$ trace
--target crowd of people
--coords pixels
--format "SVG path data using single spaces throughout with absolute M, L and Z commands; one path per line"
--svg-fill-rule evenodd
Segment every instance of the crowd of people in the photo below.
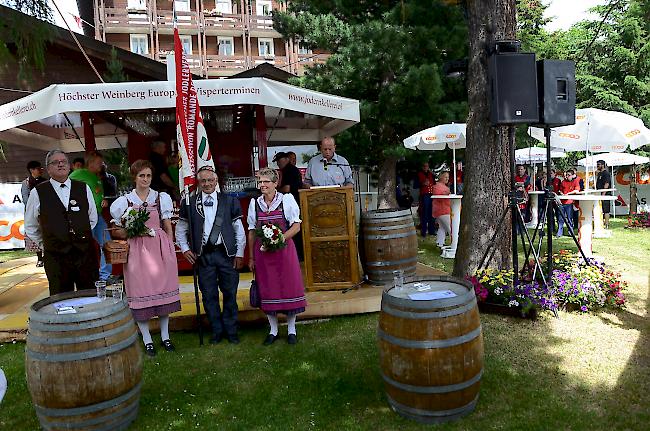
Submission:
M 436 244 L 442 248 L 445 243 L 446 237 L 451 235 L 450 228 L 450 200 L 440 196 L 450 195 L 450 172 L 444 163 L 434 171 L 430 167 L 429 162 L 424 162 L 416 177 L 415 188 L 419 188 L 419 203 L 418 210 L 420 235 L 423 237 L 436 235 Z M 537 170 L 534 183 L 525 166 L 519 163 L 515 169 L 514 185 L 516 198 L 524 223 L 531 222 L 533 209 L 529 197 L 530 191 L 544 191 L 547 187 L 547 178 L 546 171 L 542 166 Z M 560 200 L 559 213 L 551 207 L 552 214 L 553 231 L 557 225 L 556 236 L 559 238 L 578 227 L 579 200 L 568 197 Z M 578 176 L 575 169 L 568 169 L 559 177 L 555 167 L 551 167 L 551 191 L 557 195 L 570 195 L 582 193 L 585 189 L 584 179 Z M 604 160 L 598 160 L 597 165 L 596 190 L 604 190 L 601 194 L 611 196 L 612 179 Z M 604 225 L 608 229 L 611 207 L 611 201 L 602 201 L 602 208 Z M 461 173 L 457 172 L 456 183 L 457 193 L 462 193 L 463 178 Z M 398 189 L 398 202 L 408 202 L 408 207 L 412 201 L 407 201 Z M 543 202 L 537 208 L 538 216 L 542 216 L 545 206 Z M 518 234 L 524 226 L 518 222 L 517 227 Z
M 122 215 L 131 210 L 144 210 L 148 215 L 146 226 L 152 234 L 128 238 L 128 260 L 122 269 L 127 301 L 140 331 L 147 356 L 156 356 L 156 349 L 148 324 L 155 316 L 159 320 L 162 346 L 167 352 L 176 350 L 169 333 L 169 315 L 181 309 L 175 242 L 186 260 L 196 269 L 204 307 L 211 327 L 210 343 L 217 344 L 224 338 L 234 345 L 239 343 L 237 319 L 237 290 L 247 242 L 249 254 L 248 268 L 253 271 L 260 291 L 261 308 L 268 317 L 269 333 L 263 341 L 264 346 L 273 344 L 278 337 L 278 314 L 286 314 L 288 324 L 287 343 L 297 344 L 296 317 L 307 305 L 299 263 L 302 256 L 300 233 L 301 222 L 298 189 L 316 186 L 352 186 L 354 182 L 348 161 L 337 153 L 334 138 L 326 137 L 319 144 L 320 153 L 309 161 L 304 182 L 297 167 L 295 153 L 277 153 L 274 159 L 279 169 L 262 168 L 256 175 L 260 196 L 251 200 L 247 218 L 248 236 L 245 232 L 241 204 L 237 198 L 220 191 L 218 174 L 213 167 L 203 167 L 197 173 L 197 190 L 191 194 L 188 205 L 181 200 L 175 234 L 172 227 L 174 201 L 178 202 L 178 175 L 174 176 L 166 156 L 166 146 L 154 141 L 150 160 L 136 160 L 129 169 L 135 188 L 118 198 L 116 178 L 108 173 L 101 152 L 89 152 L 84 159 L 75 159 L 72 164 L 62 150 L 51 150 L 44 162 L 50 180 L 43 178 L 43 168 L 39 162 L 30 162 L 27 167 L 29 175 L 23 183 L 25 218 L 26 246 L 38 254 L 38 266 L 44 266 L 51 294 L 94 288 L 94 282 L 115 277 L 103 254 L 102 247 L 109 231 L 120 238 L 126 238 Z M 286 247 L 272 252 L 263 248 L 255 232 L 267 221 L 278 225 L 284 233 Z

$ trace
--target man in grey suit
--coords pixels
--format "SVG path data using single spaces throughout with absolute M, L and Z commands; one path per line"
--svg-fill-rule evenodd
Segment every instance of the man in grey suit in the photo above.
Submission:
M 180 216 L 176 229 L 176 239 L 186 259 L 192 264 L 197 266 L 199 286 L 203 299 L 203 304 L 212 328 L 211 344 L 218 344 L 225 335 L 230 343 L 239 344 L 239 338 L 237 332 L 237 289 L 239 281 L 238 269 L 242 268 L 245 243 L 245 233 L 242 221 L 242 211 L 238 199 L 216 191 L 218 180 L 216 172 L 210 167 L 203 167 L 196 173 L 200 190 L 191 196 L 189 207 L 183 202 L 180 211 Z M 219 289 L 223 297 L 223 311 L 219 303 Z M 190 233 L 188 220 L 191 216 L 192 230 Z

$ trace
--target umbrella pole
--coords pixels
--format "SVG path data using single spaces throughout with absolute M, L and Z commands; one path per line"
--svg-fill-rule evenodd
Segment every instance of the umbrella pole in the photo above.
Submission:
M 454 180 L 453 186 L 454 184 L 454 195 L 458 194 L 457 193 L 457 176 L 456 172 L 457 168 L 456 163 L 456 159 L 455 144 L 452 149 L 453 157 L 453 162 L 454 168 L 453 170 Z
M 611 182 L 609 186 L 611 188 L 615 188 L 614 185 L 614 179 L 615 181 L 614 174 L 614 168 L 615 167 L 611 166 L 611 172 L 610 179 L 611 177 Z M 616 201 L 612 201 L 611 204 L 613 213 L 613 217 L 616 218 Z
M 192 266 L 193 276 L 194 292 L 195 296 L 196 316 L 198 328 L 199 342 L 201 346 L 204 344 L 204 340 L 202 322 L 200 310 L 199 291 L 197 276 L 197 261 Z M 187 210 L 188 218 L 188 226 L 190 245 L 192 250 L 192 218 L 190 212 L 190 193 L 189 188 L 186 184 L 185 189 L 185 201 Z

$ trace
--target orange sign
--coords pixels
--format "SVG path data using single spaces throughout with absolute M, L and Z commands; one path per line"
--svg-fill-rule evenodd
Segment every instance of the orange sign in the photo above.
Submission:
M 560 134 L 559 132 L 559 136 L 563 138 L 576 139 L 580 139 L 580 135 L 576 134 L 565 133 L 561 132 Z
M 640 134 L 640 130 L 636 129 L 635 129 L 628 132 L 624 135 L 629 138 L 630 138 L 636 135 Z
M 427 141 L 435 141 L 437 140 L 437 136 L 433 135 L 434 136 L 428 136 L 424 138 Z
M 9 234 L 5 235 L 0 235 L 0 241 L 8 241 L 14 238 L 20 241 L 23 241 L 25 237 L 20 231 L 20 228 L 24 225 L 24 220 L 15 221 L 11 226 L 9 230 Z M 0 228 L 10 225 L 10 222 L 6 220 L 0 220 Z

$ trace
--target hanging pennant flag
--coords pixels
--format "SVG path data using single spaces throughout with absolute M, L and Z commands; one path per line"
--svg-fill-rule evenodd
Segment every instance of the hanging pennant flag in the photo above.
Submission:
M 179 154 L 179 176 L 183 180 L 178 182 L 181 191 L 193 188 L 196 181 L 196 172 L 203 166 L 215 167 L 211 154 L 196 91 L 192 81 L 191 73 L 187 59 L 182 47 L 178 31 L 175 13 L 174 16 L 174 42 L 176 77 L 176 113 L 177 135 Z

